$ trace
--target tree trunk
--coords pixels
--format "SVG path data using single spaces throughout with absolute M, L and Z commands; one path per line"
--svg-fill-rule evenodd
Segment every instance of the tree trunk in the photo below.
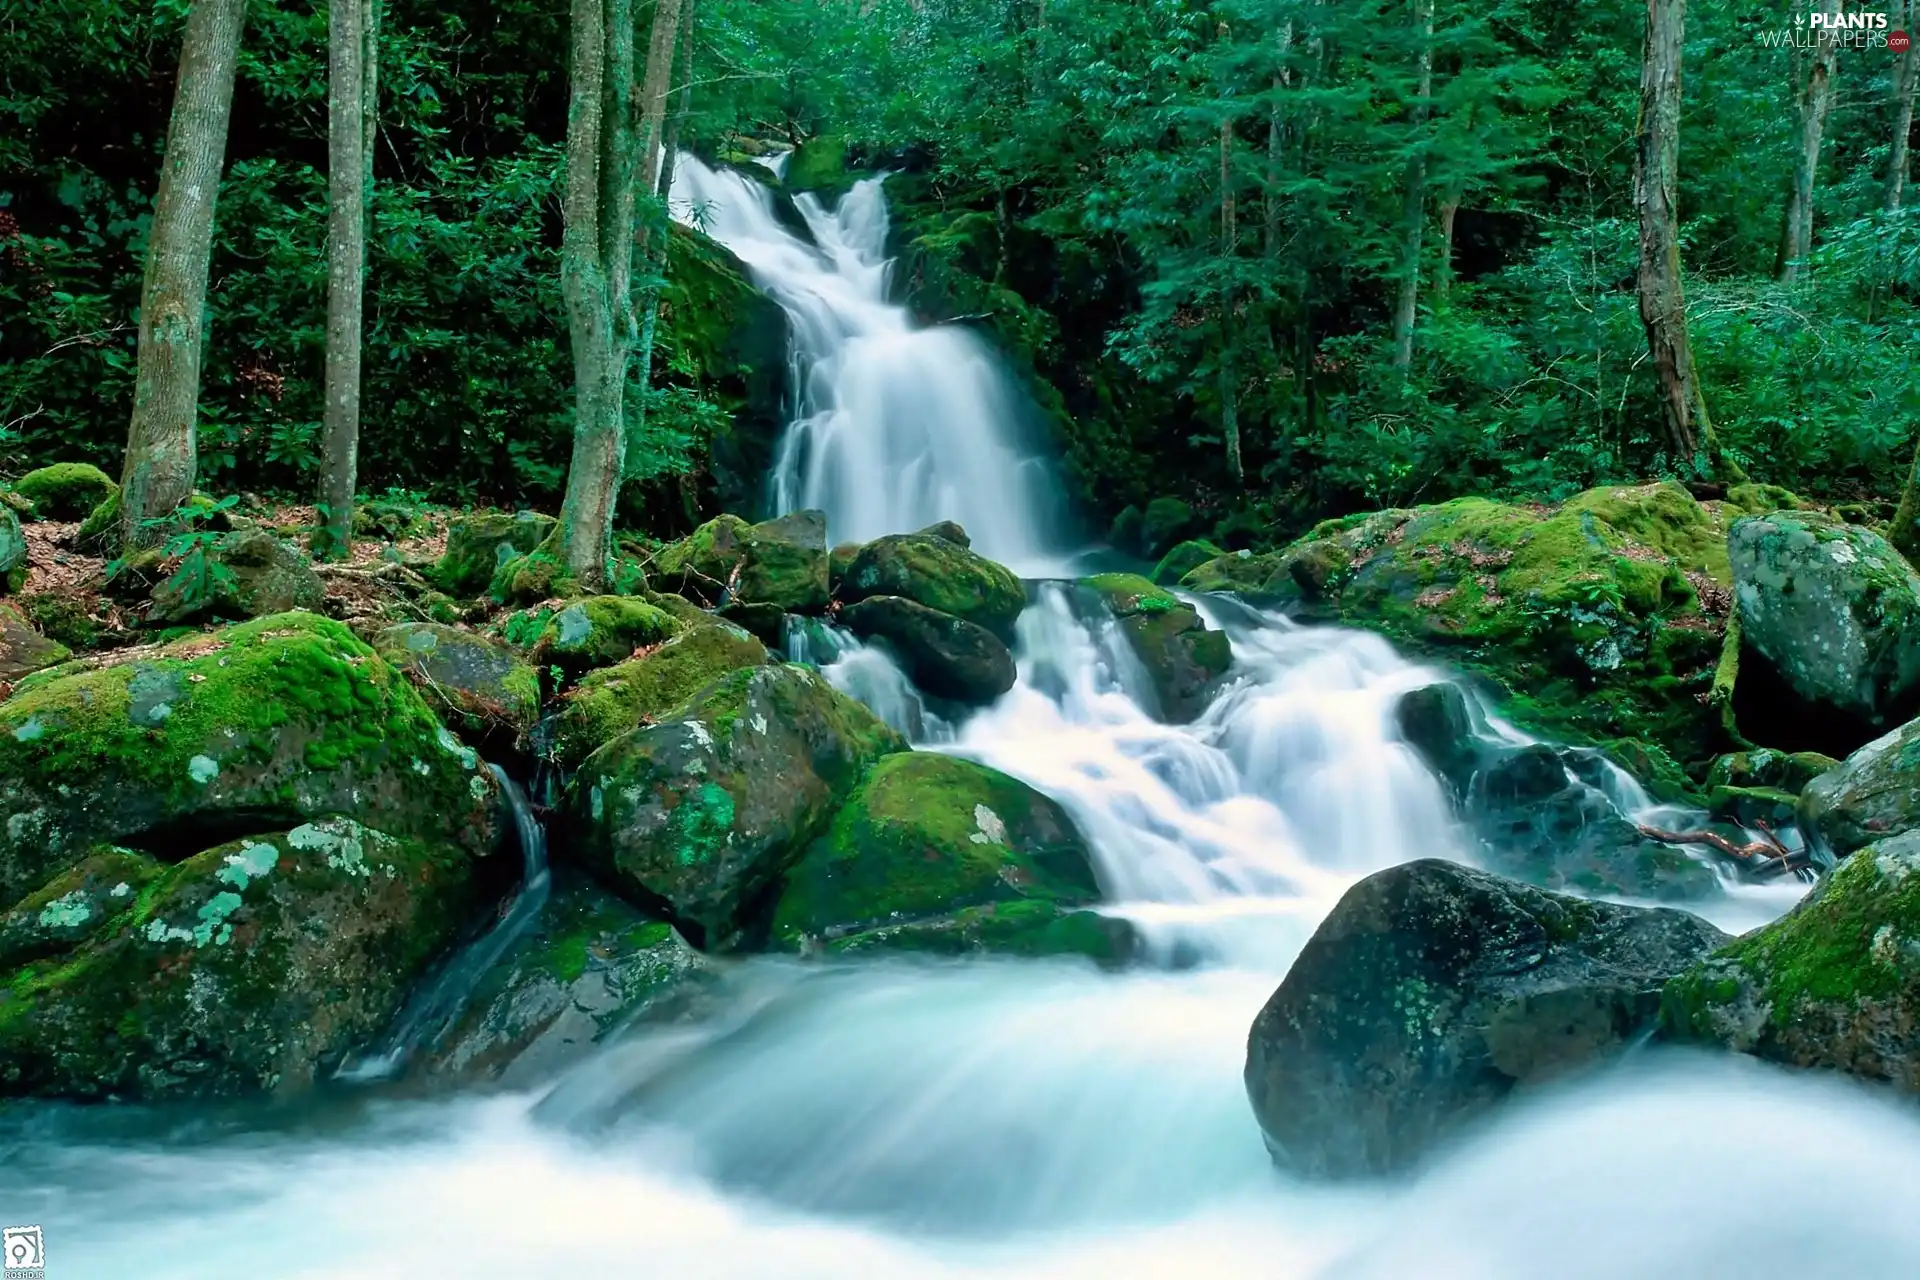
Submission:
M 1400 280 L 1393 325 L 1395 369 L 1404 376 L 1410 370 L 1418 302 L 1425 205 L 1425 126 L 1429 117 L 1432 82 L 1433 0 L 1413 0 L 1415 22 L 1421 39 L 1418 57 L 1417 95 L 1412 118 L 1415 145 L 1406 165 L 1403 206 L 1403 244 Z
M 1455 224 L 1461 196 L 1457 186 L 1447 190 L 1442 198 L 1439 210 L 1440 244 L 1436 262 L 1434 285 L 1435 306 L 1443 309 L 1448 302 L 1453 278 L 1453 255 L 1455 236 Z
M 643 239 L 647 252 L 643 267 L 645 282 L 642 292 L 640 331 L 637 346 L 638 381 L 641 399 L 632 416 L 637 427 L 644 425 L 651 388 L 651 356 L 655 341 L 662 283 L 671 242 L 671 229 L 669 225 L 657 242 Z M 667 124 L 656 194 L 662 203 L 662 212 L 671 217 L 664 205 L 670 195 L 678 143 L 690 106 L 693 72 L 694 34 L 694 0 L 686 0 L 682 18 L 681 46 L 683 61 L 679 100 Z
M 1291 86 L 1291 73 L 1285 62 L 1293 42 L 1293 20 L 1288 18 L 1277 37 L 1280 65 L 1273 75 L 1267 125 L 1266 170 L 1263 191 L 1263 257 L 1271 272 L 1278 257 L 1280 222 L 1279 190 L 1283 170 L 1285 129 L 1281 100 L 1282 91 Z
M 134 399 L 122 477 L 122 542 L 128 547 L 149 545 L 165 536 L 156 522 L 173 512 L 192 492 L 197 470 L 196 422 L 205 311 L 217 195 L 222 171 L 238 52 L 247 0 L 194 0 L 186 25 L 162 171 L 149 236 L 141 306 Z
M 345 558 L 350 552 L 360 424 L 361 372 L 367 231 L 373 187 L 372 170 L 373 141 L 377 120 L 378 12 L 375 0 L 331 0 L 329 18 L 329 155 L 328 298 L 322 452 L 319 493 L 322 523 L 318 543 L 323 556 Z
M 642 88 L 640 138 L 643 176 L 649 190 L 655 190 L 661 172 L 664 132 L 668 100 L 672 87 L 672 71 L 678 50 L 678 32 L 684 0 L 656 0 L 649 47 Z
M 1915 458 L 1891 524 L 1892 535 L 1890 540 L 1916 567 L 1920 567 L 1920 443 L 1916 443 Z
M 1826 32 L 1816 29 L 1813 49 L 1799 110 L 1800 142 L 1776 266 L 1776 277 L 1783 281 L 1794 281 L 1811 247 L 1814 189 L 1826 117 L 1830 103 L 1836 48 Z M 1824 0 L 1821 12 L 1837 17 L 1841 11 L 1841 0 Z
M 1648 0 L 1639 128 L 1636 143 L 1635 199 L 1639 217 L 1638 302 L 1659 387 L 1665 429 L 1679 465 L 1700 452 L 1694 429 L 1695 373 L 1688 335 L 1680 268 L 1676 203 L 1681 70 L 1685 0 Z
M 635 137 L 633 99 L 633 22 L 631 0 L 573 0 L 567 157 L 561 275 L 575 369 L 575 425 L 567 489 L 554 539 L 563 568 L 585 587 L 598 590 L 606 584 L 613 516 L 624 465 L 625 430 L 624 393 L 635 330 L 630 294 L 634 213 Z
M 1916 54 L 1920 52 L 1913 43 L 1902 53 L 1897 74 L 1897 94 L 1895 124 L 1892 138 L 1884 208 L 1890 213 L 1896 212 L 1901 208 L 1907 176 L 1909 137 L 1913 121 L 1916 75 Z M 1910 0 L 1905 6 L 1906 22 L 1910 23 L 1916 11 Z
M 1236 325 L 1235 316 L 1234 260 L 1237 255 L 1237 209 L 1233 178 L 1233 126 L 1231 120 L 1223 120 L 1220 127 L 1219 173 L 1221 206 L 1221 350 L 1219 356 L 1219 390 L 1221 401 L 1221 423 L 1228 473 L 1236 485 L 1243 482 L 1244 474 L 1238 418 L 1237 375 L 1235 364 Z M 1223 44 L 1228 40 L 1229 26 L 1223 21 L 1217 28 Z

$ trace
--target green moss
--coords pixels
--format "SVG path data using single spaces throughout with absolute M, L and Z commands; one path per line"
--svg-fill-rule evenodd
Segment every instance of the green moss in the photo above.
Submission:
M 28 472 L 15 484 L 15 492 L 33 502 L 36 514 L 45 519 L 65 521 L 82 519 L 98 505 L 118 493 L 118 485 L 95 465 L 69 462 L 54 464 Z
M 680 630 L 680 623 L 670 614 L 642 600 L 620 596 L 595 596 L 575 601 L 554 613 L 545 623 L 532 653 L 538 664 L 554 664 L 573 675 L 620 661 L 641 650 L 668 640 Z
M 793 151 L 785 168 L 784 185 L 791 191 L 817 193 L 828 205 L 852 187 L 856 176 L 848 170 L 848 144 L 840 135 L 824 134 L 807 140 Z
M 1221 548 L 1206 540 L 1190 540 L 1181 542 L 1169 550 L 1156 565 L 1150 576 L 1156 585 L 1173 585 L 1179 583 L 1184 576 L 1201 565 L 1227 554 Z
M 446 549 L 432 576 L 445 591 L 457 596 L 472 596 L 487 588 L 509 559 L 534 551 L 556 526 L 552 517 L 525 511 L 515 514 L 482 511 L 454 523 L 449 532 Z
M 1005 637 L 1027 603 L 1024 585 L 1011 571 L 943 537 L 927 533 L 885 536 L 863 546 L 847 572 L 841 593 L 848 603 L 876 595 L 895 595 L 982 626 Z
M 768 657 L 765 646 L 742 630 L 703 616 L 705 623 L 671 639 L 648 654 L 588 674 L 566 697 L 555 726 L 554 743 L 555 759 L 565 768 L 576 767 L 586 756 L 617 736 L 666 716 L 728 671 L 764 664 Z
M 1139 575 L 1109 572 L 1083 579 L 1083 584 L 1098 594 L 1117 617 L 1126 617 L 1144 613 L 1164 613 L 1180 607 L 1180 601 L 1170 592 Z

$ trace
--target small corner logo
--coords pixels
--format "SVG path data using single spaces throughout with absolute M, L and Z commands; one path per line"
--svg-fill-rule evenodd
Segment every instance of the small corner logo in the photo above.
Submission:
M 0 1251 L 3 1255 L 4 1266 L 0 1270 L 5 1280 L 45 1280 L 45 1258 L 42 1228 L 37 1225 L 21 1226 L 7 1226 L 0 1230 Z
M 1905 53 L 1910 46 L 1910 37 L 1904 30 L 1895 30 L 1887 36 L 1887 46 L 1890 51 L 1896 53 Z

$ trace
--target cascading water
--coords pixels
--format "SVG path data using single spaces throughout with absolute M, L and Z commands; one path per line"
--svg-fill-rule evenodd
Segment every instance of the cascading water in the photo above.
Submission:
M 1347 886 L 1373 870 L 1418 856 L 1473 857 L 1474 845 L 1435 778 L 1392 728 L 1396 698 L 1445 674 L 1407 662 L 1375 636 L 1304 626 L 1220 602 L 1199 602 L 1233 641 L 1236 662 L 1220 695 L 1192 725 L 1166 726 L 1143 711 L 1143 675 L 1110 618 L 1087 614 L 1064 585 L 1039 584 L 1018 628 L 1019 684 L 995 705 L 953 722 L 937 717 L 881 654 L 824 625 L 793 633 L 787 647 L 919 739 L 1021 776 L 1068 807 L 1091 841 L 1110 906 L 1145 931 L 1160 962 L 1113 975 L 1070 961 L 743 963 L 727 976 L 725 1013 L 689 1026 L 637 1028 L 542 1089 L 439 1101 L 359 1100 L 317 1119 L 179 1117 L 141 1121 L 0 1112 L 0 1207 L 43 1225 L 60 1277 L 670 1275 L 715 1280 L 1054 1278 L 1406 1280 L 1916 1274 L 1920 1243 L 1910 1190 L 1920 1183 L 1920 1118 L 1840 1080 L 1782 1075 L 1753 1063 L 1661 1054 L 1519 1106 L 1409 1183 L 1328 1189 L 1294 1184 L 1271 1169 L 1240 1082 L 1247 1026 L 1309 934 Z M 993 512 L 943 505 L 936 495 L 966 491 L 938 459 L 898 505 L 847 515 L 832 473 L 850 460 L 883 475 L 893 416 L 818 426 L 871 458 L 814 449 L 793 464 L 793 491 L 821 493 L 841 534 L 887 532 L 960 516 L 981 544 L 1051 554 L 1034 511 L 996 544 Z M 767 271 L 773 237 L 732 241 L 777 294 L 781 277 L 878 308 L 868 257 L 789 244 L 808 263 Z M 1723 927 L 1744 927 L 1785 909 L 1795 886 L 1732 892 L 1713 909 Z M 817 234 L 879 216 L 877 185 L 858 191 L 833 214 L 810 210 Z M 849 342 L 813 351 L 834 381 L 876 375 Z M 1598 785 L 1626 812 L 1653 811 L 1631 778 L 1602 773 Z M 985 492 L 1011 504 L 1020 464 L 1010 451 Z M 734 177 L 696 169 L 695 190 L 732 190 Z M 1488 736 L 1523 740 L 1480 709 Z

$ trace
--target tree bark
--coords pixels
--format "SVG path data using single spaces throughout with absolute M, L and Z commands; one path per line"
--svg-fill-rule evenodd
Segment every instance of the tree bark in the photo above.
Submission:
M 1456 220 L 1461 198 L 1459 189 L 1455 187 L 1446 191 L 1442 198 L 1439 211 L 1440 246 L 1436 261 L 1434 292 L 1436 307 L 1443 307 L 1448 303 L 1453 277 L 1453 257 Z
M 678 49 L 678 33 L 684 0 L 656 0 L 651 36 L 642 89 L 640 138 L 644 180 L 648 190 L 655 190 L 661 172 L 664 131 L 668 101 L 672 87 L 672 72 Z
M 1891 214 L 1901 208 L 1907 178 L 1909 139 L 1913 121 L 1916 78 L 1916 54 L 1920 52 L 1912 43 L 1901 55 L 1896 81 L 1897 91 L 1895 124 L 1892 137 L 1884 208 Z M 1903 28 L 1912 21 L 1915 11 L 1912 0 L 1907 1 Z
M 1920 442 L 1916 442 L 1915 457 L 1892 521 L 1890 542 L 1917 567 L 1920 567 Z
M 1694 426 L 1696 374 L 1689 343 L 1680 266 L 1676 201 L 1681 71 L 1685 0 L 1648 0 L 1639 128 L 1636 143 L 1635 199 L 1639 217 L 1638 303 L 1659 388 L 1663 420 L 1677 462 L 1684 463 L 1700 452 Z
M 1776 266 L 1776 278 L 1789 282 L 1795 279 L 1811 247 L 1814 189 L 1826 118 L 1830 104 L 1836 49 L 1831 40 L 1820 38 L 1824 33 L 1816 28 L 1814 44 L 1799 109 L 1800 142 Z M 1823 0 L 1821 12 L 1836 17 L 1841 11 L 1841 0 Z
M 131 548 L 158 542 L 166 532 L 157 524 L 192 493 L 197 471 L 196 419 L 216 200 L 222 171 L 237 60 L 247 0 L 194 0 L 186 25 L 164 160 L 148 241 L 141 307 L 135 391 L 122 477 L 122 543 Z
M 662 282 L 671 245 L 671 225 L 657 241 L 642 237 L 647 252 L 643 265 L 644 285 L 642 291 L 640 334 L 637 343 L 638 382 L 642 399 L 632 415 L 636 426 L 644 425 L 651 388 L 651 357 L 656 335 Z M 693 69 L 695 5 L 692 0 L 685 0 L 681 21 L 682 31 L 680 43 L 683 61 L 678 102 L 667 123 L 656 194 L 669 218 L 665 203 L 670 196 L 679 138 L 690 109 Z
M 1432 85 L 1433 0 L 1413 0 L 1414 17 L 1421 41 L 1418 55 L 1417 94 L 1412 116 L 1414 148 L 1407 162 L 1404 184 L 1402 265 L 1393 325 L 1394 348 L 1393 367 L 1404 376 L 1411 367 L 1420 278 L 1420 265 L 1424 234 L 1426 156 L 1424 130 L 1429 116 Z
M 1231 120 L 1223 120 L 1220 127 L 1219 150 L 1219 172 L 1221 207 L 1221 350 L 1219 354 L 1219 391 L 1221 402 L 1221 425 L 1228 473 L 1236 485 L 1244 481 L 1244 472 L 1238 417 L 1235 316 L 1236 295 L 1234 276 L 1238 240 L 1236 194 L 1233 183 L 1233 126 Z M 1229 27 L 1224 21 L 1218 25 L 1218 34 L 1224 44 L 1229 37 Z
M 376 0 L 331 0 L 329 16 L 329 275 L 321 470 L 318 496 L 322 520 L 319 548 L 328 558 L 344 558 L 350 554 L 360 423 L 366 240 L 373 188 L 372 165 L 374 131 L 377 123 L 378 11 Z

